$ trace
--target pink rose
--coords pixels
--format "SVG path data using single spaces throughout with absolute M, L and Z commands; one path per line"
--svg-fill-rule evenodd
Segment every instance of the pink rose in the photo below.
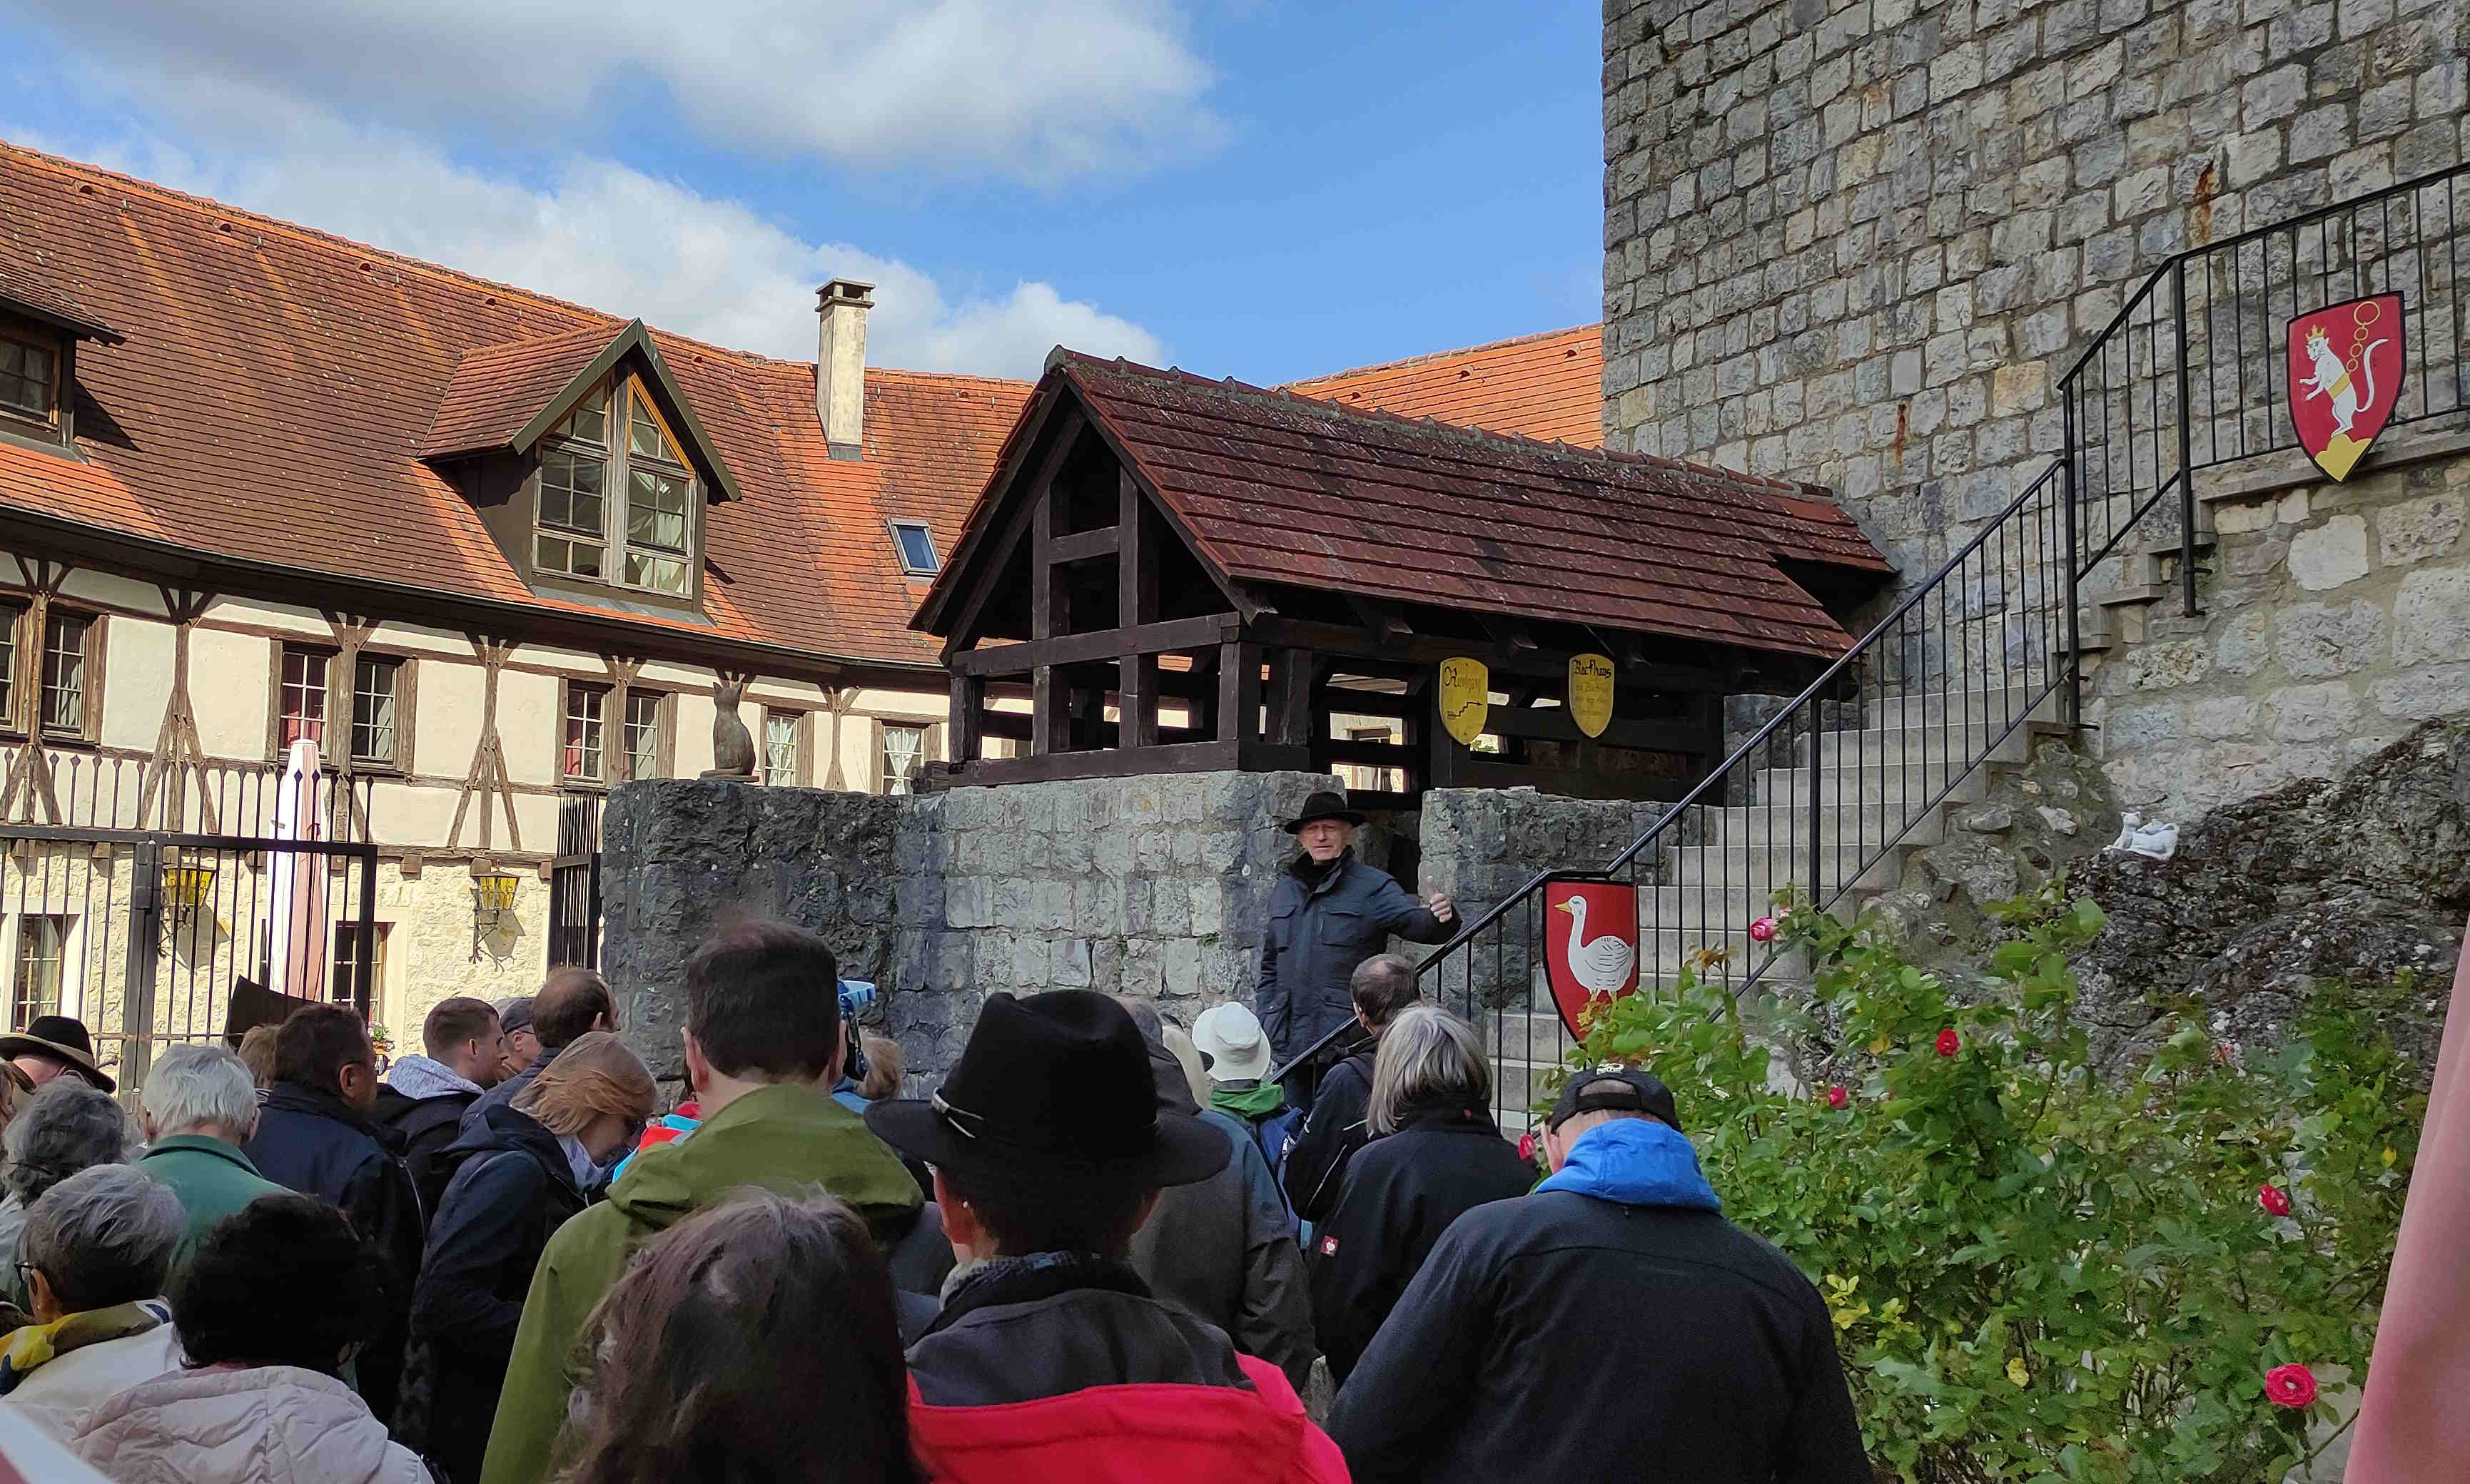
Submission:
M 1827 1102 L 1831 1109 L 1842 1109 L 1849 1101 L 1849 1096 L 1845 1088 L 1840 1085 L 1831 1085 L 1827 1091 Z
M 2305 1364 L 2290 1363 L 2272 1368 L 2266 1375 L 2266 1388 L 2268 1399 L 2275 1405 L 2295 1409 L 2306 1407 L 2317 1400 L 2318 1386 L 2311 1370 Z
M 1952 1029 L 1946 1029 L 1939 1032 L 1935 1041 L 1936 1053 L 1943 1057 L 1951 1057 L 1957 1055 L 1962 1045 L 1961 1039 L 1957 1032 Z
M 1762 916 L 1752 924 L 1748 931 L 1752 940 L 1762 943 L 1770 941 L 1775 938 L 1777 931 L 1776 919 L 1772 916 Z
M 2259 1187 L 2257 1197 L 2260 1207 L 2275 1217 L 2289 1216 L 2292 1211 L 2292 1203 L 2286 1192 L 2269 1182 Z
M 1534 1133 L 1530 1131 L 1522 1136 L 1517 1147 L 1519 1157 L 1524 1161 L 1531 1163 L 1535 1157 L 1537 1141 Z

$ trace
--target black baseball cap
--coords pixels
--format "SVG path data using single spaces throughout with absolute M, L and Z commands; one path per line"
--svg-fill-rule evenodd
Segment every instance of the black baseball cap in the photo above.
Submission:
M 1678 1131 L 1680 1126 L 1675 1101 L 1668 1087 L 1650 1073 L 1615 1063 L 1610 1063 L 1573 1073 L 1562 1088 L 1546 1126 L 1556 1130 L 1565 1121 L 1580 1113 L 1608 1109 L 1642 1112 L 1661 1120 Z

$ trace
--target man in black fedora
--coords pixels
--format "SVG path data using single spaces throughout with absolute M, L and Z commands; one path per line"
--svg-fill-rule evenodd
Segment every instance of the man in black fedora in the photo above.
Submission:
M 63 1075 L 74 1075 L 107 1094 L 116 1091 L 115 1081 L 97 1065 L 88 1030 L 79 1019 L 62 1015 L 35 1016 L 23 1032 L 0 1035 L 0 1057 L 10 1060 L 38 1088 Z
M 1445 941 L 1455 930 L 1456 912 L 1448 894 L 1433 891 L 1420 902 L 1388 875 L 1355 858 L 1354 838 L 1365 816 L 1348 807 L 1343 795 L 1320 790 L 1310 795 L 1301 810 L 1283 826 L 1302 847 L 1273 887 L 1256 984 L 1255 1011 L 1269 1034 L 1275 1061 L 1282 1066 L 1354 1017 L 1350 982 L 1357 965 L 1385 950 L 1391 935 L 1426 944 Z M 1309 1113 L 1311 1079 L 1300 1074 L 1288 1079 L 1287 1102 Z
M 1341 1480 L 1345 1473 L 1330 1440 L 1308 1422 L 1288 1380 L 1269 1361 L 1239 1354 L 1223 1331 L 1152 1294 L 1129 1261 L 1131 1239 L 1156 1206 L 1161 1189 L 1205 1180 L 1226 1166 L 1233 1143 L 1223 1129 L 1160 1107 L 1147 1046 L 1128 1010 L 1105 994 L 1074 988 L 1017 999 L 1000 992 L 988 998 L 956 1067 L 932 1099 L 877 1101 L 863 1116 L 893 1148 L 932 1167 L 935 1196 L 959 1264 L 944 1285 L 943 1310 L 909 1351 L 913 1445 L 929 1476 L 953 1484 L 1018 1480 L 1153 1477 Z

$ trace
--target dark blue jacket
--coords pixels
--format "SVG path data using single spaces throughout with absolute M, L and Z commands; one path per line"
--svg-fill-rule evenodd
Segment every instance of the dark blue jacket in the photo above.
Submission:
M 477 1481 L 528 1288 L 550 1235 L 587 1204 L 557 1137 L 529 1114 L 503 1105 L 480 1109 L 480 1126 L 463 1132 L 438 1158 L 453 1171 L 433 1220 L 412 1304 L 402 1400 L 393 1419 L 396 1438 L 429 1457 L 453 1484 Z
M 1388 875 L 1357 860 L 1350 848 L 1325 874 L 1311 875 L 1308 855 L 1291 862 L 1272 890 L 1256 985 L 1255 1010 L 1270 1039 L 1275 1057 L 1282 1063 L 1353 1017 L 1350 978 L 1362 962 L 1384 951 L 1391 935 L 1425 943 L 1444 942 L 1454 931 Z
M 423 1221 L 414 1187 L 401 1156 L 402 1136 L 380 1125 L 334 1093 L 303 1083 L 284 1081 L 272 1088 L 262 1106 L 257 1131 L 243 1150 L 262 1176 L 292 1191 L 322 1197 L 339 1206 L 361 1237 L 378 1247 L 390 1262 L 389 1325 L 367 1344 L 356 1362 L 359 1391 L 378 1417 L 389 1416 L 395 1404 L 403 1341 L 402 1320 L 421 1259 Z
M 1535 1171 L 1502 1136 L 1489 1110 L 1479 1106 L 1438 1104 L 1407 1110 L 1396 1131 L 1366 1143 L 1346 1164 L 1341 1192 L 1317 1226 L 1308 1261 L 1315 1331 L 1336 1384 L 1343 1386 L 1361 1356 L 1442 1235 L 1460 1215 L 1478 1206 L 1525 1194 L 1534 1182 Z
M 461 1134 L 468 1136 L 481 1130 L 486 1110 L 510 1105 L 514 1098 L 529 1085 L 555 1057 L 557 1052 L 544 1048 L 529 1065 L 514 1076 L 503 1079 L 488 1089 L 464 1109 L 460 1125 Z
M 1780 1250 L 1726 1221 L 1685 1137 L 1661 1124 L 1620 1119 L 1585 1131 L 1561 1171 L 1531 1194 L 1478 1207 L 1457 1217 L 1434 1246 L 1340 1391 L 1327 1423 L 1359 1483 L 1465 1484 L 1513 1478 L 1570 1484 L 1629 1484 L 1651 1462 L 1652 1476 L 1708 1484 L 1872 1484 L 1828 1309 L 1809 1281 Z

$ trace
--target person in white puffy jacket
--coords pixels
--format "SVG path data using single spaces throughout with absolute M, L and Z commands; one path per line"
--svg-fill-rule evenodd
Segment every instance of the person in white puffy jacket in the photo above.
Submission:
M 134 1386 L 85 1413 L 72 1439 L 73 1451 L 117 1484 L 431 1484 L 431 1473 L 413 1452 L 389 1440 L 386 1427 L 337 1375 L 357 1349 L 384 1324 L 385 1259 L 358 1239 L 338 1209 L 313 1196 L 263 1196 L 215 1229 L 174 1283 L 171 1296 L 187 1367 Z
M 35 1320 L 0 1339 L 0 1399 L 58 1435 L 67 1433 L 80 1414 L 124 1390 L 179 1367 L 183 1356 L 169 1308 L 160 1296 L 187 1218 L 175 1194 L 128 1165 L 111 1164 L 82 1171 L 49 1189 L 28 1211 L 22 1246 Z

